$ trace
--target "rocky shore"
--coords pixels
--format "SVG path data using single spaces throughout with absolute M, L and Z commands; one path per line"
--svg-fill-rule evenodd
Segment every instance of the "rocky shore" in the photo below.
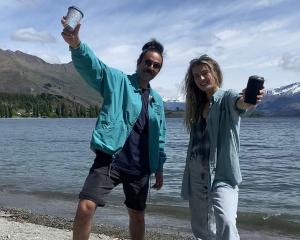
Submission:
M 0 207 L 0 240 L 70 240 L 72 235 L 72 230 L 73 220 L 65 218 L 39 214 L 31 211 L 17 208 L 8 208 Z M 127 228 L 106 224 L 97 224 L 93 226 L 90 240 L 130 240 Z M 257 231 L 252 229 L 239 229 L 241 239 L 246 240 L 294 240 L 299 238 L 295 236 L 285 236 L 278 233 L 273 233 L 261 231 Z M 148 240 L 189 240 L 193 239 L 191 234 L 186 234 L 179 232 L 167 232 L 162 229 L 151 230 L 147 229 L 145 239 Z
M 57 239 L 64 240 L 71 239 L 73 221 L 68 219 L 46 215 L 37 214 L 27 210 L 13 208 L 13 209 L 4 208 L 0 207 L 0 240 L 30 240 L 34 239 L 39 240 L 52 240 Z M 129 239 L 129 234 L 127 229 L 123 229 L 117 226 L 115 226 L 100 224 L 102 225 L 94 225 L 90 239 L 93 240 L 122 240 Z M 170 234 L 146 231 L 146 239 L 156 240 L 160 240 L 162 239 L 167 240 L 192 239 L 188 236 L 186 236 L 179 234 Z

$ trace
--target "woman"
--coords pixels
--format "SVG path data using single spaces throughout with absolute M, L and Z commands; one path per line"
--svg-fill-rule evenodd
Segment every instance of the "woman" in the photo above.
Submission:
M 234 240 L 239 239 L 236 222 L 238 199 L 238 186 L 242 179 L 239 164 L 239 139 L 240 115 L 249 109 L 255 106 L 244 102 L 244 97 L 233 91 L 225 91 L 220 89 L 223 79 L 221 70 L 217 62 L 205 54 L 199 58 L 192 60 L 188 69 L 185 79 L 184 89 L 186 96 L 186 108 L 185 123 L 187 128 L 190 133 L 190 140 L 187 154 L 186 165 L 183 179 L 181 196 L 185 199 L 189 200 L 189 206 L 191 214 L 191 225 L 193 233 L 197 239 L 211 239 Z M 262 89 L 257 97 L 257 101 L 260 102 L 263 95 Z

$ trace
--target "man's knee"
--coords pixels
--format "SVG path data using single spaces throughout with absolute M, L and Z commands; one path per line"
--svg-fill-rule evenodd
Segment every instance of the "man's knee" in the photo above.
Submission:
M 140 222 L 144 222 L 144 211 L 137 210 L 131 209 L 128 208 L 128 211 L 130 219 L 136 221 Z
M 84 218 L 88 218 L 92 217 L 95 211 L 97 206 L 95 202 L 88 200 L 80 200 L 77 211 L 76 217 Z

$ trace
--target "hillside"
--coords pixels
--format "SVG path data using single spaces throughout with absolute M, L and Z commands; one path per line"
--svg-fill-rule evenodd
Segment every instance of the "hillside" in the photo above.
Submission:
M 74 68 L 72 63 L 64 64 L 50 64 L 37 57 L 18 51 L 13 52 L 9 50 L 4 51 L 0 49 L 0 93 L 16 93 L 36 95 L 44 93 L 62 97 L 69 100 L 80 104 L 84 106 L 95 105 L 99 105 L 100 95 L 85 82 L 79 75 Z
M 0 50 L 0 94 L 25 94 L 35 96 L 39 99 L 46 95 L 51 99 L 53 95 L 57 100 L 51 100 L 52 108 L 60 108 L 62 98 L 65 105 L 69 107 L 71 112 L 69 115 L 73 115 L 80 107 L 84 109 L 91 109 L 91 106 L 99 106 L 101 102 L 99 93 L 93 89 L 82 79 L 74 68 L 72 63 L 64 64 L 50 64 L 37 57 L 18 51 Z M 262 102 L 257 108 L 249 112 L 247 116 L 300 116 L 300 82 L 296 82 L 279 88 L 266 90 L 267 93 Z M 179 117 L 183 116 L 185 105 L 182 98 L 176 99 L 165 99 L 165 103 L 166 115 L 170 117 L 172 116 Z M 6 113 L 9 110 L 8 102 L 4 102 L 2 108 L 7 107 Z M 26 112 L 32 112 L 28 109 L 33 107 L 31 102 Z

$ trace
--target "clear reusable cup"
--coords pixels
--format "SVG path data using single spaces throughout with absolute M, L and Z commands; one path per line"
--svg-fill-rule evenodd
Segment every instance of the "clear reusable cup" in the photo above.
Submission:
M 74 6 L 70 6 L 68 9 L 68 12 L 66 18 L 66 24 L 64 28 L 64 32 L 65 31 L 73 32 L 75 28 L 79 23 L 83 17 L 84 15 L 80 9 L 78 7 Z
M 257 95 L 258 95 L 260 90 L 263 89 L 264 81 L 265 81 L 263 77 L 258 76 L 254 75 L 255 76 L 250 76 L 248 80 L 247 87 L 245 93 L 245 97 L 244 102 L 255 105 L 257 102 Z

